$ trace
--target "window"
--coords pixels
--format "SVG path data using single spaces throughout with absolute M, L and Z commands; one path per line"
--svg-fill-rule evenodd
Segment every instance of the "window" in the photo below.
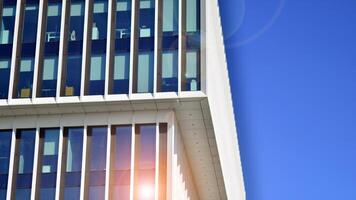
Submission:
M 167 199 L 167 196 L 166 192 L 167 188 L 167 140 L 168 124 L 166 123 L 160 123 L 159 126 L 159 181 L 158 179 L 159 183 L 158 182 L 159 187 L 158 198 L 159 200 L 163 200 Z
M 34 156 L 35 140 L 36 130 L 18 130 L 16 133 L 17 146 L 16 147 L 16 154 L 14 166 L 14 173 L 16 173 L 14 177 L 14 182 L 15 190 L 14 194 L 16 200 L 24 200 L 30 199 L 31 194 L 32 182 L 33 165 L 34 161 Z
M 26 3 L 24 13 L 23 20 L 22 43 L 20 64 L 17 68 L 15 75 L 14 90 L 14 98 L 30 98 L 32 95 L 33 76 L 34 60 L 36 48 L 36 43 L 37 29 L 38 19 L 39 5 L 38 1 L 35 0 L 28 3 Z
M 156 124 L 147 124 L 145 125 L 136 125 L 135 130 L 135 140 L 138 141 L 135 145 L 135 157 L 137 157 L 135 163 L 135 176 L 134 180 L 138 182 L 133 183 L 136 186 L 134 190 L 134 199 L 154 199 L 155 183 L 155 164 L 156 156 L 155 158 L 156 150 Z M 140 192 L 143 190 L 152 191 L 148 198 L 144 192 Z
M 59 139 L 59 129 L 41 129 L 40 134 L 40 160 L 38 172 L 40 174 L 38 182 L 40 187 L 39 192 L 40 190 L 39 198 L 40 200 L 49 199 L 55 199 L 56 184 L 57 168 L 58 153 Z
M 201 39 L 200 32 L 200 0 L 188 0 L 186 6 L 186 42 L 185 46 L 186 50 L 185 60 L 183 61 L 182 74 L 182 91 L 195 91 L 200 90 L 200 37 Z
M 89 73 L 89 79 L 86 84 L 87 89 L 86 90 L 86 95 L 104 95 L 105 85 L 105 66 L 106 62 L 105 61 L 106 49 L 107 27 L 108 6 L 108 2 L 105 0 L 94 0 L 93 12 L 92 35 L 91 62 L 89 71 L 86 72 Z
M 70 9 L 69 28 L 69 39 L 68 43 L 67 56 L 66 66 L 64 66 L 62 74 L 61 92 L 61 96 L 80 96 L 81 81 L 82 59 L 83 37 L 84 28 L 84 24 L 85 0 L 77 0 L 75 1 L 71 1 Z
M 61 10 L 62 6 L 60 2 L 59 3 L 55 2 L 53 3 L 49 2 L 47 9 L 47 23 L 45 35 L 44 56 L 43 66 L 39 68 L 39 79 L 37 89 L 38 87 L 38 91 L 37 97 L 56 97 L 57 78 L 58 60 L 59 49 L 61 18 Z
M 89 146 L 90 152 L 90 163 L 89 170 L 90 168 L 89 181 L 89 200 L 94 200 L 105 199 L 105 185 L 106 163 L 107 139 L 107 133 L 108 127 L 88 127 L 88 137 L 90 137 L 90 148 Z
M 132 131 L 132 125 L 123 125 L 121 126 L 113 126 L 111 134 L 112 134 L 112 145 L 114 148 L 112 152 L 113 153 L 112 170 L 110 173 L 111 177 L 110 181 L 110 185 L 113 185 L 110 196 L 115 200 L 128 199 L 130 198 L 130 185 L 131 163 L 131 153 Z
M 83 139 L 83 128 L 65 128 L 64 132 L 64 136 L 67 143 L 65 149 L 66 151 L 65 160 L 64 187 L 64 200 L 76 200 L 80 198 L 81 175 L 82 161 Z
M 109 91 L 110 94 L 129 94 L 129 74 L 130 52 L 131 25 L 131 8 L 132 4 L 131 0 L 116 0 L 116 17 L 115 22 L 116 20 L 115 33 L 115 53 L 114 64 L 113 68 L 110 68 L 110 72 Z
M 139 24 L 138 31 L 139 35 L 138 46 L 138 60 L 136 65 L 134 68 L 134 82 L 133 93 L 153 93 L 153 58 L 154 46 L 155 8 L 155 0 L 140 0 L 139 19 Z
M 12 53 L 12 49 L 14 30 L 15 19 L 16 9 L 16 1 L 4 1 L 2 11 L 2 17 L 0 17 L 0 50 L 1 54 L 0 55 L 0 99 L 6 99 L 8 96 L 9 83 L 10 71 Z
M 158 73 L 157 80 L 158 82 L 157 87 L 157 91 L 162 92 L 168 92 L 172 91 L 177 92 L 178 90 L 178 28 L 178 0 L 167 0 L 162 2 L 163 6 L 162 23 L 162 38 L 160 38 L 162 46 L 162 50 L 159 54 L 159 59 L 161 59 L 158 65 Z
M 7 190 L 9 167 L 10 157 L 11 145 L 11 141 L 12 131 L 8 131 L 2 130 L 0 132 L 0 199 L 6 199 L 6 194 Z

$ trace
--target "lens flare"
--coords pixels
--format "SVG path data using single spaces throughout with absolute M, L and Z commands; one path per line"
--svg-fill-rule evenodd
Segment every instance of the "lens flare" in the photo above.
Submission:
M 141 185 L 139 189 L 139 196 L 140 198 L 138 199 L 146 200 L 150 200 L 154 199 L 154 189 L 153 185 Z

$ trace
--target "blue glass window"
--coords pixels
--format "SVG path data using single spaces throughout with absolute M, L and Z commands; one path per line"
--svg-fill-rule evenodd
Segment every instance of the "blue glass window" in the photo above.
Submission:
M 61 19 L 61 11 L 62 7 L 61 2 L 56 2 L 56 0 L 53 0 L 49 2 L 47 9 L 47 23 L 45 35 L 44 57 L 43 66 L 39 68 L 39 73 L 38 92 L 37 96 L 42 97 L 56 97 L 57 77 L 58 61 L 59 47 Z
M 9 81 L 10 73 L 11 60 L 12 54 L 12 49 L 14 30 L 15 19 L 16 9 L 16 1 L 3 1 L 2 16 L 0 19 L 0 53 L 1 51 L 0 58 L 0 99 L 6 99 L 8 96 Z
M 81 79 L 82 61 L 83 37 L 84 26 L 85 0 L 72 0 L 70 7 L 69 32 L 69 39 L 68 44 L 66 65 L 63 70 L 62 76 L 62 80 L 65 80 L 62 84 L 61 91 L 61 96 L 80 96 Z
M 64 132 L 64 136 L 67 141 L 66 152 L 66 161 L 64 183 L 64 200 L 76 200 L 80 198 L 81 175 L 82 161 L 83 137 L 83 128 L 65 128 Z
M 182 91 L 193 91 L 200 90 L 200 45 L 201 41 L 200 30 L 200 0 L 188 0 L 186 7 L 186 56 L 185 65 L 183 65 L 183 69 L 182 71 L 186 73 L 182 75 Z
M 128 94 L 129 90 L 129 73 L 130 49 L 131 27 L 131 14 L 132 16 L 131 8 L 132 4 L 131 0 L 116 0 L 116 15 L 115 38 L 115 58 L 114 63 L 115 61 L 114 67 L 111 71 L 111 79 L 109 83 L 109 88 L 110 88 L 109 92 L 112 94 Z
M 105 182 L 106 162 L 107 140 L 107 127 L 89 127 L 88 130 L 88 136 L 91 137 L 90 158 L 89 193 L 89 200 L 105 199 Z
M 134 198 L 141 199 L 154 199 L 155 183 L 155 177 L 156 143 L 156 124 L 150 124 L 146 125 L 136 125 L 136 136 L 139 142 L 135 144 L 140 146 L 134 149 L 139 149 L 139 152 L 136 152 L 135 155 L 138 155 L 138 162 L 136 163 L 137 167 L 135 167 L 135 179 L 136 181 L 135 186 Z M 141 196 L 143 195 L 142 190 L 146 190 L 151 191 L 151 197 Z M 148 194 L 143 194 L 146 195 Z
M 133 87 L 135 93 L 153 93 L 153 57 L 154 47 L 155 13 L 155 0 L 140 0 L 139 19 L 139 31 L 138 52 L 139 50 L 138 57 L 138 61 L 137 66 L 134 67 L 134 89 Z
M 6 131 L 2 130 L 1 132 L 0 130 L 0 199 L 6 199 L 7 186 L 8 182 L 8 174 L 10 158 L 11 145 L 11 141 L 12 131 Z
M 92 37 L 91 53 L 92 53 L 91 57 L 91 61 L 89 73 L 89 82 L 86 84 L 88 88 L 86 90 L 86 95 L 103 95 L 105 88 L 105 61 L 106 49 L 107 27 L 108 5 L 107 0 L 94 0 L 93 11 Z
M 40 164 L 41 164 L 39 169 L 41 174 L 39 179 L 40 187 L 40 193 L 39 200 L 51 199 L 55 199 L 56 178 L 57 172 L 58 151 L 59 141 L 59 129 L 41 129 L 40 136 L 41 140 L 40 145 L 43 150 L 40 156 Z
M 34 156 L 35 140 L 36 130 L 18 130 L 16 133 L 16 138 L 18 146 L 16 148 L 18 153 L 16 153 L 15 163 L 16 169 L 17 167 L 16 183 L 15 200 L 29 200 L 31 195 L 32 181 L 33 166 L 34 160 Z
M 36 46 L 36 42 L 38 19 L 39 5 L 38 1 L 33 0 L 35 1 L 31 1 L 25 5 L 24 18 L 22 37 L 22 41 L 21 56 L 20 64 L 21 65 L 17 66 L 16 75 L 14 86 L 14 98 L 29 98 L 32 96 L 33 78 L 34 61 Z
M 132 125 L 123 125 L 121 126 L 114 126 L 112 129 L 112 143 L 115 147 L 114 153 L 113 151 L 114 156 L 112 156 L 114 160 L 112 161 L 114 165 L 112 168 L 111 177 L 112 177 L 111 181 L 111 185 L 113 185 L 113 189 L 111 195 L 113 200 L 130 199 L 130 184 L 131 162 L 131 153 L 132 131 Z
M 158 66 L 158 77 L 157 75 L 158 82 L 157 87 L 158 85 L 157 91 L 163 92 L 178 91 L 178 38 L 178 11 L 179 7 L 178 0 L 166 0 L 162 2 L 163 6 L 162 23 L 162 38 L 159 38 L 163 41 L 161 42 L 162 46 L 162 52 L 160 66 Z

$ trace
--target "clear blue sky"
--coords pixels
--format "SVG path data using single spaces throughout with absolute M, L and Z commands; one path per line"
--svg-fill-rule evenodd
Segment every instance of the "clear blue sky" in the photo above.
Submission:
M 356 200 L 356 0 L 219 0 L 221 12 L 236 115 L 239 134 L 238 134 L 244 174 L 245 184 L 248 200 Z

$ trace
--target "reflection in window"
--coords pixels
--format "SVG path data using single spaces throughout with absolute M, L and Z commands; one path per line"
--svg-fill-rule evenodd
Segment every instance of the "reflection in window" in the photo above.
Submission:
M 193 91 L 200 90 L 200 31 L 200 0 L 188 0 L 186 6 L 186 52 L 187 50 L 185 63 L 182 70 L 186 74 L 182 74 L 182 90 L 189 91 Z
M 166 0 L 162 2 L 163 6 L 162 25 L 162 38 L 160 38 L 162 41 L 162 49 L 161 62 L 159 62 L 158 71 L 158 77 L 157 75 L 158 82 L 157 87 L 158 85 L 157 91 L 161 92 L 178 91 L 178 52 L 178 11 L 179 7 L 178 4 L 178 0 Z
M 66 128 L 64 131 L 64 136 L 67 141 L 66 152 L 66 160 L 64 180 L 64 200 L 76 200 L 80 198 L 81 173 L 82 161 L 83 137 L 83 128 Z
M 110 76 L 109 87 L 110 88 L 109 93 L 114 94 L 128 94 L 129 90 L 129 71 L 130 49 L 131 27 L 131 8 L 132 4 L 131 0 L 116 0 L 116 15 L 115 38 L 115 53 L 114 68 L 110 70 L 111 78 Z
M 80 96 L 81 76 L 82 57 L 83 39 L 84 24 L 85 0 L 78 0 L 76 1 L 71 1 L 70 9 L 69 30 L 69 36 L 68 47 L 67 51 L 68 55 L 66 65 L 63 70 L 62 76 L 62 80 L 65 80 L 60 84 L 62 84 L 61 91 L 61 96 Z
M 16 1 L 4 1 L 2 11 L 2 17 L 0 17 L 0 69 L 0 99 L 6 99 L 8 96 L 9 81 L 10 73 L 10 69 L 12 53 L 12 45 L 13 41 L 14 29 L 16 9 Z
M 155 9 L 155 0 L 140 0 L 139 19 L 139 33 L 138 50 L 139 52 L 138 57 L 138 61 L 137 66 L 134 67 L 134 86 L 133 90 L 137 93 L 153 93 L 153 57 L 154 45 Z
M 135 180 L 137 181 L 135 184 L 134 199 L 154 199 L 154 192 L 152 192 L 150 197 L 147 197 L 145 193 L 139 191 L 145 190 L 154 191 L 155 185 L 155 162 L 156 156 L 155 158 L 156 150 L 156 124 L 150 125 L 136 125 L 135 130 L 135 141 L 140 141 L 134 145 L 136 145 L 135 150 L 136 148 L 135 154 L 137 158 L 135 165 Z
M 154 59 L 153 52 L 146 52 L 144 53 L 140 53 L 138 59 L 137 79 L 137 92 L 140 93 L 148 93 L 153 91 L 153 69 Z
M 0 131 L 0 199 L 6 199 L 7 186 L 8 182 L 8 175 L 10 158 L 11 144 L 11 140 L 12 132 L 10 131 Z
M 40 156 L 40 162 L 41 164 L 39 168 L 40 171 L 37 173 L 41 173 L 39 181 L 40 185 L 40 195 L 39 200 L 50 199 L 55 199 L 56 178 L 57 172 L 58 149 L 59 137 L 59 129 L 42 129 L 40 133 L 41 142 L 40 143 L 40 148 L 43 149 L 42 153 Z
M 17 66 L 18 70 L 16 70 L 16 75 L 14 85 L 14 98 L 30 98 L 32 95 L 33 73 L 35 52 L 36 48 L 36 41 L 38 18 L 39 6 L 38 0 L 36 2 L 35 0 L 25 4 L 24 19 L 22 37 L 22 42 L 21 55 L 20 66 Z
M 89 200 L 94 200 L 105 199 L 105 183 L 106 161 L 107 139 L 107 127 L 93 127 L 88 129 L 88 137 L 91 137 L 90 157 L 89 192 Z
M 58 60 L 59 48 L 60 32 L 61 20 L 61 10 L 62 6 L 60 2 L 58 3 L 49 3 L 47 9 L 47 23 L 45 35 L 44 58 L 43 66 L 39 68 L 38 96 L 43 97 L 56 97 L 57 77 Z
M 33 166 L 34 160 L 34 156 L 35 138 L 36 130 L 19 130 L 16 132 L 16 136 L 17 144 L 16 149 L 15 168 L 17 168 L 15 173 L 17 173 L 15 176 L 15 191 L 14 195 L 16 200 L 29 200 L 31 195 Z
M 114 148 L 113 155 L 113 159 L 112 163 L 113 163 L 111 174 L 111 181 L 110 185 L 113 185 L 112 190 L 110 194 L 113 200 L 130 199 L 130 184 L 131 162 L 131 149 L 132 125 L 124 125 L 122 126 L 114 126 L 111 133 L 112 135 L 112 144 Z
M 86 95 L 103 95 L 105 87 L 105 61 L 106 49 L 107 27 L 108 5 L 107 0 L 94 0 L 93 13 L 92 36 L 91 62 L 90 66 L 89 75 L 89 80 L 85 87 L 89 87 L 86 90 Z

